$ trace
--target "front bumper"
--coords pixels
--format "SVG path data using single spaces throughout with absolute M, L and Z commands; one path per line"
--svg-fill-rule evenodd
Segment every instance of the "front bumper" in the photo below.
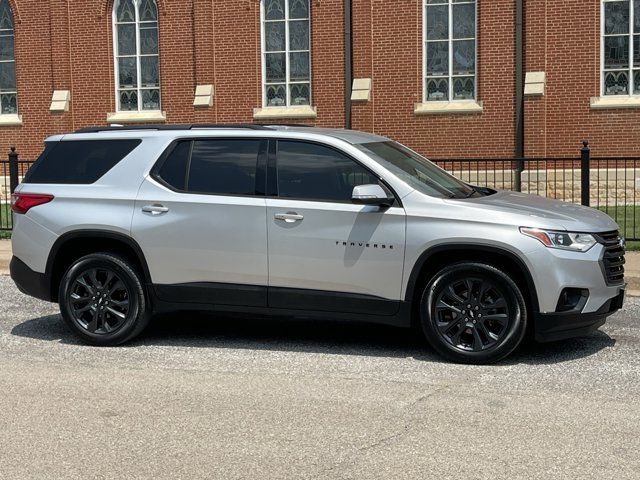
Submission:
M 534 325 L 535 339 L 542 342 L 559 340 L 587 334 L 597 329 L 605 323 L 606 318 L 623 307 L 625 286 L 624 280 L 621 275 L 612 282 L 603 266 L 607 245 L 599 243 L 586 252 L 575 252 L 566 250 L 547 248 L 540 244 L 525 256 L 535 284 L 539 309 L 535 309 Z M 582 299 L 578 302 L 567 302 L 564 291 L 572 291 L 581 295 Z M 564 312 L 565 306 L 573 309 Z
M 603 245 L 599 244 L 587 252 L 576 252 L 547 248 L 540 244 L 535 250 L 526 255 L 526 260 L 535 284 L 538 302 L 538 311 L 545 314 L 550 314 L 556 312 L 560 294 L 566 288 L 587 289 L 589 293 L 588 300 L 581 310 L 583 314 L 598 312 L 607 301 L 617 296 L 624 283 L 613 285 L 607 284 L 602 266 L 602 261 L 605 251 Z
M 585 335 L 596 330 L 605 323 L 606 318 L 622 308 L 624 301 L 625 291 L 625 287 L 618 287 L 618 294 L 614 297 L 606 301 L 597 311 L 588 313 L 577 312 L 547 313 L 537 313 L 535 317 L 535 339 L 540 342 L 547 342 L 560 340 Z

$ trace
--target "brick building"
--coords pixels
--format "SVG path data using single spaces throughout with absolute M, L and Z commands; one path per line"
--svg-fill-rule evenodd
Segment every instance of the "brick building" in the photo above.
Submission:
M 246 0 L 114 0 L 0 0 L 0 144 L 16 146 L 24 158 L 36 157 L 46 136 L 90 125 L 153 122 L 184 123 L 301 122 L 322 126 L 355 128 L 390 136 L 432 157 L 510 157 L 522 152 L 528 156 L 575 155 L 582 139 L 589 138 L 596 155 L 640 155 L 640 0 Z

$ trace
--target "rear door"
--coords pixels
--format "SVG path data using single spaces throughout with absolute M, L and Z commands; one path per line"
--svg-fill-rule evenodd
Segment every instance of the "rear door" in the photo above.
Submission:
M 267 252 L 266 207 L 264 192 L 264 174 L 258 174 L 258 163 L 266 160 L 267 141 L 251 138 L 178 140 L 167 152 L 141 186 L 136 203 L 132 228 L 133 235 L 144 252 L 157 293 L 163 300 L 174 302 L 187 302 L 232 305 L 267 306 Z
M 405 238 L 405 211 L 398 203 L 387 209 L 353 204 L 351 200 L 353 186 L 380 182 L 379 178 L 359 163 L 342 152 L 330 146 L 300 141 L 280 140 L 272 143 L 268 171 L 270 196 L 267 200 L 268 241 L 269 245 L 269 303 L 270 307 L 389 315 L 396 313 L 399 307 L 403 269 Z

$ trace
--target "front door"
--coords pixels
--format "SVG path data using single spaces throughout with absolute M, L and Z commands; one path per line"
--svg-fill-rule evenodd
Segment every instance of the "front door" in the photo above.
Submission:
M 266 206 L 264 194 L 264 177 L 257 181 L 257 160 L 266 153 L 267 142 L 259 139 L 197 139 L 177 142 L 142 185 L 136 202 L 131 233 L 143 250 L 157 294 L 163 301 L 231 305 L 267 306 L 267 245 Z
M 405 211 L 400 205 L 385 209 L 351 203 L 353 186 L 380 182 L 375 175 L 347 155 L 329 146 L 299 141 L 278 140 L 275 169 L 270 165 L 269 174 L 277 173 L 277 182 L 270 178 L 269 184 L 277 183 L 277 196 L 267 199 L 269 278 L 269 306 L 279 308 L 391 315 L 397 312 L 400 303 L 405 241 Z

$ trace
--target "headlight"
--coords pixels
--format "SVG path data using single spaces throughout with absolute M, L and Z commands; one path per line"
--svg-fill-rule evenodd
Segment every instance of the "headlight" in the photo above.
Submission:
M 567 250 L 585 252 L 592 248 L 597 242 L 593 235 L 582 233 L 575 233 L 559 231 L 544 230 L 531 228 L 521 227 L 520 232 L 525 235 L 534 238 L 538 240 L 546 246 L 550 248 L 555 248 Z

